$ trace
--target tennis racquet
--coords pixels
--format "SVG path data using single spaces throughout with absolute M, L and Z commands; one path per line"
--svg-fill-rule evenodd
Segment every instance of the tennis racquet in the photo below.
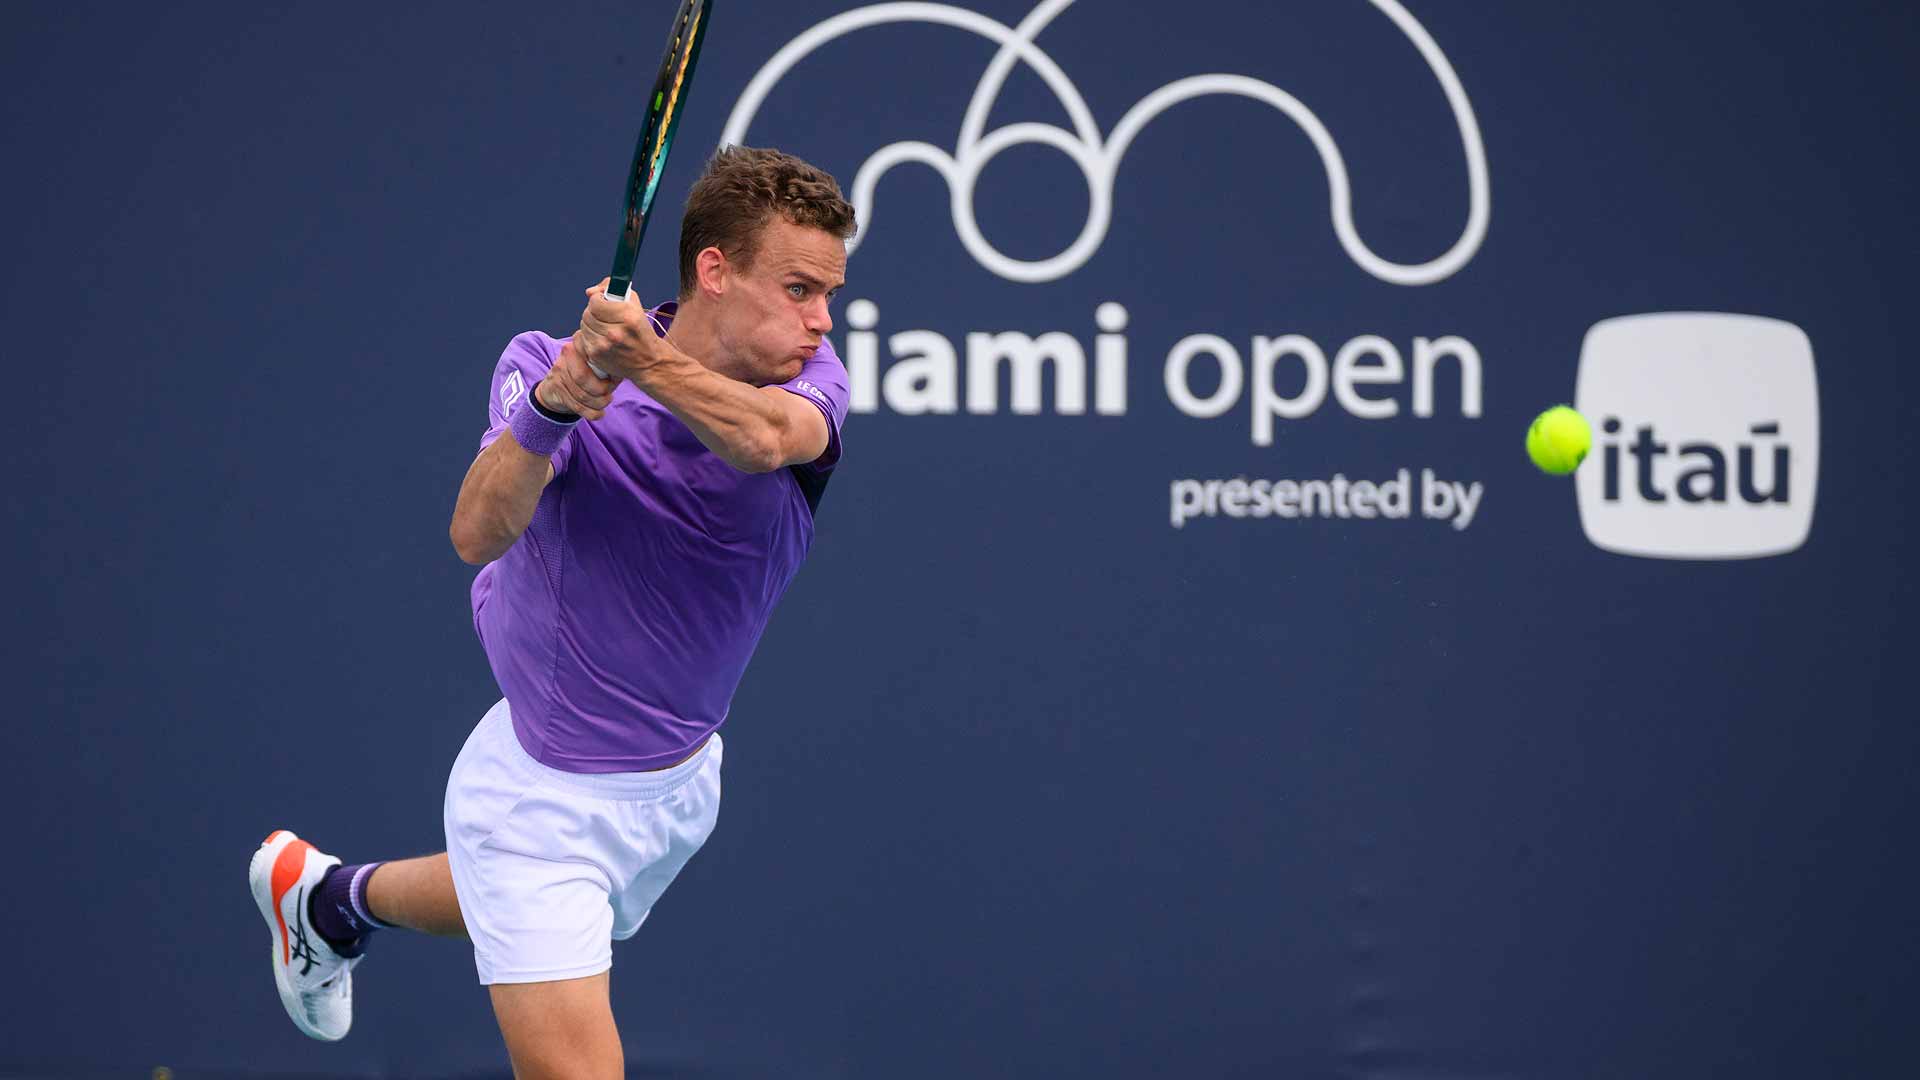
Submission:
M 709 20 L 713 0 L 682 0 L 674 17 L 660 69 L 647 98 L 647 109 L 625 185 L 622 223 L 605 297 L 612 300 L 627 300 L 639 249 L 650 217 L 650 211 L 679 122 L 684 113 L 698 56 Z M 594 370 L 604 379 L 607 375 L 596 366 Z

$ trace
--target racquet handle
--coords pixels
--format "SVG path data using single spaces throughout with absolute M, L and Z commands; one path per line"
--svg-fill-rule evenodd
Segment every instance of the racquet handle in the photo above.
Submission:
M 624 295 L 614 295 L 611 291 L 603 292 L 603 298 L 612 301 L 619 301 L 634 302 L 635 295 L 630 288 Z M 611 377 L 597 365 L 589 361 L 589 367 L 596 375 L 603 379 Z

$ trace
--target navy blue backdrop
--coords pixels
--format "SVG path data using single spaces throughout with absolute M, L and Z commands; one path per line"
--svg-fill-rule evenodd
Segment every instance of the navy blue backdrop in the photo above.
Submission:
M 1901 664 L 1914 648 L 1910 358 L 1918 20 L 1906 4 L 1408 2 L 1392 3 L 1053 4 L 975 133 L 962 132 L 970 98 L 1000 49 L 979 18 L 1012 27 L 1036 11 L 1026 0 L 918 6 L 794 53 L 740 132 L 872 185 L 835 337 L 871 379 L 813 547 L 733 705 L 723 823 L 639 937 L 615 951 L 614 1004 L 636 1074 L 789 1077 L 1889 1077 L 1913 1075 L 1915 725 Z M 446 769 L 495 693 L 444 527 L 481 430 L 490 366 L 514 332 L 570 329 L 612 246 L 619 180 L 669 4 L 10 5 L 2 34 L 9 355 L 4 676 L 12 767 L 0 801 L 10 837 L 0 915 L 9 942 L 0 1074 L 504 1074 L 504 1054 L 463 944 L 386 934 L 359 973 L 355 1033 L 337 1047 L 308 1042 L 280 1014 L 241 867 L 261 835 L 287 825 L 351 860 L 437 851 Z M 1655 503 L 1636 487 L 1632 416 L 1615 445 L 1623 493 L 1537 474 L 1520 449 L 1531 416 L 1576 394 L 1587 331 L 1605 318 L 1672 311 L 1764 316 L 1805 331 L 1818 403 L 1756 366 L 1753 385 L 1820 425 L 1716 410 L 1732 395 L 1635 382 L 1623 391 L 1717 431 L 1770 422 L 1817 482 L 1772 505 Z M 673 207 L 757 72 L 846 5 L 721 0 L 661 204 Z M 1742 512 L 1808 521 L 1805 540 L 1769 557 L 1667 559 L 1601 549 L 1585 527 L 1607 514 L 1666 539 Z M 1250 496 L 1222 480 L 1392 480 L 1406 469 L 1408 517 L 1238 517 Z M 1421 34 L 1458 80 L 1486 161 L 1484 238 L 1472 234 L 1473 157 Z M 655 225 L 636 288 L 656 299 L 672 288 L 674 225 Z M 1478 493 L 1466 527 L 1427 517 L 1425 472 Z M 1315 123 L 1339 149 L 1358 249 L 1337 230 Z M 1114 159 L 1108 140 L 1137 104 L 1180 85 L 1213 93 L 1167 104 Z M 1097 309 L 1124 307 L 1124 365 L 1100 378 Z M 987 337 L 1054 356 L 1035 395 Z M 1015 124 L 996 157 L 962 145 Z

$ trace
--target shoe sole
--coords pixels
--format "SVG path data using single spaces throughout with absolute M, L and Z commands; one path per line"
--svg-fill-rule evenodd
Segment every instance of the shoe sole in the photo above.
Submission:
M 286 1013 L 303 1034 L 320 1041 L 337 1042 L 347 1034 L 330 1035 L 313 1027 L 302 1015 L 297 994 L 290 985 L 287 972 L 291 948 L 279 901 L 298 881 L 304 871 L 306 855 L 312 846 L 286 830 L 276 830 L 263 841 L 250 860 L 249 883 L 257 907 L 271 934 L 271 958 L 275 984 Z

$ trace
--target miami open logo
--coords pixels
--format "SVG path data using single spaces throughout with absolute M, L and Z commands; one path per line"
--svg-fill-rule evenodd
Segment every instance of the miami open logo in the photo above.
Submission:
M 1474 111 L 1449 60 L 1420 23 L 1397 0 L 1370 0 L 1413 44 L 1438 81 L 1457 125 L 1467 168 L 1469 199 L 1466 223 L 1455 244 L 1428 262 L 1402 265 L 1378 256 L 1362 239 L 1354 223 L 1347 166 L 1333 135 L 1307 105 L 1271 83 L 1243 75 L 1212 73 L 1189 76 L 1167 84 L 1136 103 L 1108 133 L 1102 133 L 1075 84 L 1034 39 L 1075 0 L 1045 0 L 1014 28 L 962 7 L 939 3 L 895 2 L 862 7 L 821 21 L 778 51 L 749 83 L 728 118 L 721 143 L 744 143 L 756 112 L 785 75 L 802 59 L 831 42 L 865 28 L 892 23 L 934 23 L 976 34 L 1000 45 L 972 94 L 954 147 L 944 148 L 920 141 L 899 141 L 879 148 L 857 169 L 851 190 L 862 230 L 848 251 L 885 221 L 875 205 L 876 186 L 889 169 L 909 161 L 934 168 L 947 181 L 954 227 L 966 250 L 988 271 L 1012 281 L 1033 283 L 1057 280 L 1086 264 L 1103 244 L 1111 225 L 1114 181 L 1133 140 L 1145 126 L 1172 107 L 1199 98 L 1222 94 L 1265 102 L 1293 122 L 1315 147 L 1327 176 L 1332 226 L 1341 246 L 1358 266 L 1381 281 L 1408 286 L 1428 285 L 1453 275 L 1472 259 L 1486 235 L 1490 204 L 1487 162 Z M 1014 259 L 997 249 L 978 227 L 974 203 L 978 176 L 997 155 L 1012 147 L 1038 144 L 1056 149 L 1079 165 L 1090 193 L 1087 221 L 1075 240 L 1058 254 L 1039 260 Z M 1070 119 L 1072 130 L 1047 123 L 1021 122 L 985 131 L 990 111 L 1015 63 L 1025 63 L 1051 88 Z

